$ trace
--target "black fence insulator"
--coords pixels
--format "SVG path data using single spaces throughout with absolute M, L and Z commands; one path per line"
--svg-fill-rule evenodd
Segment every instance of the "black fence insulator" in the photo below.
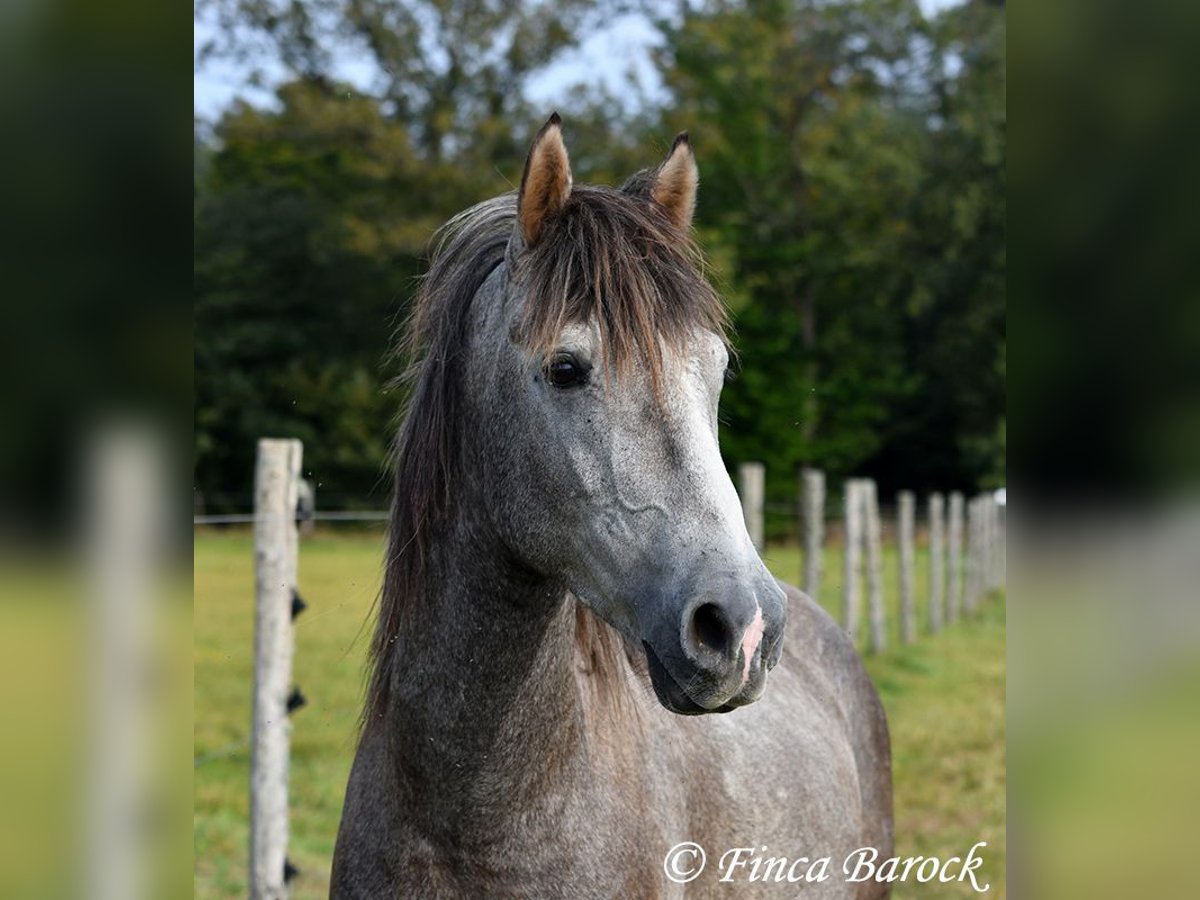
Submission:
M 283 876 L 285 885 L 289 883 L 300 874 L 300 870 L 291 863 L 290 859 L 285 857 Z
M 294 687 L 287 699 L 286 706 L 287 713 L 290 714 L 307 704 L 307 700 L 298 687 Z
M 294 590 L 291 605 L 291 617 L 294 621 L 299 614 L 308 608 L 308 604 L 302 599 L 298 592 Z

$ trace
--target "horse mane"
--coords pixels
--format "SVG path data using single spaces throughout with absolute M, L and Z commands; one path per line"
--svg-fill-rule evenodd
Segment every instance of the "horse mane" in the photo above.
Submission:
M 548 358 L 567 323 L 597 321 L 604 361 L 618 376 L 638 362 L 646 367 L 658 394 L 665 350 L 681 350 L 698 327 L 726 335 L 725 307 L 702 274 L 703 258 L 688 234 L 679 230 L 649 198 L 649 177 L 641 172 L 620 189 L 575 185 L 563 210 L 545 226 L 537 245 L 516 255 L 508 253 L 517 218 L 517 195 L 512 192 L 476 205 L 452 218 L 434 238 L 429 271 L 422 280 L 397 350 L 406 364 L 399 380 L 408 396 L 394 448 L 394 494 L 389 524 L 388 552 L 370 661 L 366 716 L 378 716 L 386 707 L 396 643 L 406 610 L 420 602 L 431 538 L 452 512 L 463 423 L 455 357 L 469 344 L 472 301 L 490 275 L 501 265 L 514 266 L 508 274 L 528 299 L 513 335 L 533 353 Z M 625 653 L 619 634 L 576 601 L 576 654 L 581 669 L 604 695 L 624 676 L 618 662 Z

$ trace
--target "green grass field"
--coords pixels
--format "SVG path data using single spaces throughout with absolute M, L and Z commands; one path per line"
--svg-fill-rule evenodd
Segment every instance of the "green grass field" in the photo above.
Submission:
M 893 745 L 897 849 L 900 855 L 962 856 L 977 841 L 987 841 L 980 881 L 992 884 L 987 896 L 1005 897 L 1005 611 L 1002 598 L 986 600 L 976 615 L 932 636 L 924 634 L 925 612 L 921 607 L 922 636 L 914 646 L 898 648 L 895 552 L 885 550 L 885 585 L 889 606 L 889 651 L 866 660 L 887 709 Z M 290 786 L 291 820 L 290 859 L 302 871 L 291 892 L 298 898 L 325 897 L 343 791 L 351 762 L 369 628 L 365 626 L 379 583 L 383 553 L 383 532 L 321 532 L 301 542 L 299 586 L 310 608 L 298 619 L 294 679 L 308 697 L 308 706 L 294 716 Z M 253 614 L 253 554 L 249 532 L 197 532 L 194 544 L 195 896 L 205 898 L 244 896 L 246 875 Z M 895 889 L 894 897 L 957 897 L 973 895 L 968 885 L 911 884 Z M 797 550 L 779 546 L 764 555 L 777 576 L 796 582 L 801 567 Z M 825 555 L 825 605 L 835 608 L 841 581 L 841 556 L 833 550 Z M 925 559 L 918 555 L 918 598 L 925 597 Z

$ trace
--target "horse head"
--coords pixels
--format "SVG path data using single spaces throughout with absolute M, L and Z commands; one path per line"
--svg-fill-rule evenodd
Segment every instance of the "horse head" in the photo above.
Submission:
M 486 487 L 487 515 L 515 560 L 562 586 L 645 653 L 654 692 L 664 707 L 681 715 L 727 711 L 757 699 L 782 652 L 786 597 L 754 549 L 718 445 L 718 404 L 729 361 L 722 305 L 702 275 L 690 233 L 699 172 L 686 133 L 678 137 L 661 165 L 637 174 L 619 189 L 574 185 L 557 115 L 536 136 L 525 167 L 503 264 L 487 277 L 498 301 L 478 306 L 465 360 L 463 403 L 472 426 L 472 460 Z

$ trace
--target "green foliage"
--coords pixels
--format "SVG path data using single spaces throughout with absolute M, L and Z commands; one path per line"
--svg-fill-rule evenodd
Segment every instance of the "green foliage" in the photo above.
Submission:
M 1004 182 L 1003 12 L 976 4 L 927 23 L 911 0 L 872 0 L 850 4 L 721 1 L 688 6 L 678 19 L 659 23 L 665 39 L 657 64 L 674 97 L 664 122 L 692 128 L 705 177 L 700 222 L 739 293 L 734 316 L 745 363 L 725 396 L 723 446 L 731 462 L 760 459 L 768 465 L 768 493 L 777 503 L 791 500 L 798 465 L 816 465 L 837 476 L 869 471 L 886 487 L 972 487 L 986 476 L 1003 480 L 1003 461 L 991 449 L 1003 408 L 1003 376 L 990 365 L 1004 334 Z
M 714 0 L 685 5 L 657 24 L 663 38 L 654 58 L 671 100 L 637 108 L 597 87 L 579 87 L 564 112 L 576 180 L 614 184 L 659 159 L 676 130 L 690 129 L 702 170 L 697 228 L 713 277 L 733 310 L 740 361 L 724 396 L 722 443 L 728 462 L 765 461 L 771 502 L 792 503 L 797 466 L 818 465 L 834 478 L 869 472 L 885 494 L 896 488 L 972 489 L 1005 481 L 1005 11 L 977 0 L 925 20 L 915 1 Z M 362 498 L 380 484 L 397 397 L 380 389 L 395 374 L 387 354 L 434 229 L 458 210 L 514 186 L 528 138 L 544 117 L 524 100 L 527 78 L 586 33 L 586 3 L 567 4 L 553 20 L 531 2 L 385 2 L 209 0 L 200 9 L 225 16 L 211 52 L 243 52 L 260 38 L 297 77 L 280 88 L 275 109 L 236 104 L 195 148 L 196 485 L 211 500 L 247 505 L 253 440 L 267 433 L 305 439 L 307 467 L 330 493 Z M 332 41 L 359 48 L 379 76 L 369 96 L 332 81 Z
M 263 435 L 298 436 L 306 442 L 306 467 L 318 474 L 325 490 L 362 495 L 378 480 L 385 455 L 387 427 L 395 405 L 378 387 L 388 378 L 382 364 L 399 307 L 396 300 L 408 293 L 429 237 L 444 218 L 445 205 L 471 200 L 451 169 L 425 166 L 414 153 L 404 127 L 381 117 L 376 102 L 300 81 L 282 88 L 278 113 L 238 106 L 223 119 L 216 132 L 221 145 L 211 160 L 209 178 L 198 187 L 195 224 L 196 414 L 197 485 L 211 493 L 246 493 L 254 438 Z
M 222 26 L 199 49 L 200 59 L 231 58 L 249 67 L 253 77 L 262 78 L 275 62 L 304 80 L 329 81 L 339 54 L 371 65 L 374 72 L 373 94 L 395 119 L 406 123 L 428 161 L 469 157 L 484 161 L 518 152 L 510 122 L 529 116 L 523 92 L 526 79 L 564 49 L 578 43 L 585 21 L 602 18 L 609 5 L 583 0 L 556 0 L 550 13 L 545 4 L 523 0 L 221 0 L 197 0 L 197 15 Z

